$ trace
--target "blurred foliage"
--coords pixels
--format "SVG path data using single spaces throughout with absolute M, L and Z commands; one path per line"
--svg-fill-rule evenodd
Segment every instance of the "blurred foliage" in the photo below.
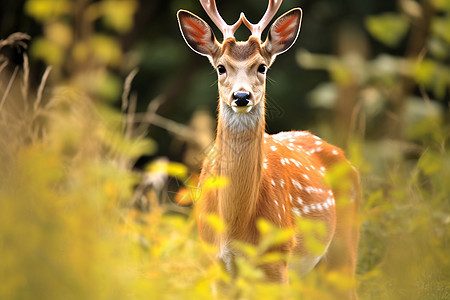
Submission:
M 169 180 L 183 183 L 192 199 L 198 198 L 196 179 L 183 164 L 162 160 L 146 163 L 140 172 L 133 168 L 139 159 L 159 155 L 178 159 L 181 151 L 172 137 L 137 119 L 152 98 L 165 99 L 157 111 L 179 122 L 187 122 L 193 111 L 202 105 L 214 112 L 217 96 L 215 76 L 207 62 L 189 51 L 178 31 L 174 12 L 181 8 L 189 9 L 208 21 L 198 1 L 138 1 L 131 0 L 71 1 L 30 0 L 2 2 L 0 12 L 1 35 L 0 70 L 0 250 L 1 299 L 210 299 L 215 292 L 230 298 L 331 299 L 325 290 L 353 285 L 351 279 L 319 269 L 302 279 L 291 271 L 289 287 L 266 283 L 258 266 L 286 259 L 280 253 L 266 251 L 283 242 L 293 232 L 276 228 L 262 220 L 257 224 L 263 239 L 259 245 L 235 244 L 246 257 L 236 260 L 240 273 L 232 280 L 214 258 L 216 249 L 200 242 L 190 210 L 167 204 Z M 350 1 L 285 1 L 281 10 L 301 5 L 305 13 L 298 51 L 294 49 L 279 57 L 269 73 L 268 91 L 269 131 L 308 127 L 328 140 L 340 142 L 362 174 L 364 197 L 360 215 L 361 235 L 357 282 L 360 299 L 450 299 L 450 293 L 450 184 L 449 116 L 450 58 L 450 0 Z M 229 22 L 243 9 L 252 21 L 262 15 L 264 8 L 260 1 L 251 0 L 236 4 L 231 1 L 218 1 L 220 11 Z M 307 246 L 318 251 L 324 246 L 315 238 L 324 230 L 319 224 L 298 220 L 299 229 L 312 234 Z M 32 37 L 29 53 L 23 40 L 9 41 L 5 37 L 16 31 L 30 32 Z M 205 184 L 206 188 L 220 188 L 228 183 L 227 178 L 215 178 Z M 219 232 L 226 229 L 217 216 L 208 216 L 208 223 Z M 400 126 L 400 136 L 391 133 L 391 118 Z M 336 130 L 349 131 L 349 138 L 337 139 Z M 337 174 L 327 174 L 331 183 L 339 182 Z M 6 47 L 19 55 L 8 58 Z M 353 97 L 355 101 L 348 104 L 342 101 Z M 300 68 L 291 63 L 296 59 Z
M 389 46 L 397 46 L 400 40 L 406 33 L 409 27 L 408 20 L 404 16 L 396 14 L 388 13 L 384 14 L 367 18 L 367 22 L 366 25 L 370 33 L 379 40 Z

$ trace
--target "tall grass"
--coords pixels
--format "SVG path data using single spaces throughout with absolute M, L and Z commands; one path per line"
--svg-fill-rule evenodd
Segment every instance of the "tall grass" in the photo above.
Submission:
M 2 150 L 0 192 L 0 251 L 2 255 L 0 270 L 2 281 L 0 295 L 1 299 L 94 299 L 145 299 L 211 298 L 214 290 L 211 286 L 232 281 L 214 258 L 215 250 L 199 241 L 193 218 L 168 211 L 163 208 L 157 195 L 150 190 L 142 193 L 151 208 L 146 212 L 135 209 L 130 204 L 136 186 L 143 177 L 131 169 L 134 160 L 141 155 L 151 153 L 155 144 L 144 138 L 126 137 L 126 118 L 107 104 L 95 104 L 87 93 L 75 86 L 68 84 L 45 85 L 45 77 L 36 95 L 34 91 L 20 92 L 29 71 L 23 69 L 11 78 L 13 82 L 7 91 L 3 85 L 2 94 L 8 93 L 0 114 Z M 374 144 L 357 143 L 350 154 L 363 171 L 365 201 L 361 210 L 361 239 L 357 282 L 361 299 L 448 299 L 449 293 L 450 263 L 449 259 L 450 187 L 450 156 L 446 146 L 448 132 L 441 128 L 431 127 L 442 132 L 433 140 L 425 143 L 418 159 L 385 159 L 386 166 L 374 168 L 382 160 L 373 153 Z M 330 297 L 322 287 L 346 285 L 345 280 L 338 274 L 328 274 L 318 271 L 303 279 L 291 274 L 291 284 L 284 287 L 266 283 L 257 267 L 265 252 L 245 245 L 253 259 L 239 260 L 240 274 L 229 287 L 228 298 L 252 299 L 285 297 L 289 298 L 326 299 Z M 269 239 L 277 240 L 283 233 L 273 229 L 266 229 Z M 146 177 L 168 169 L 150 167 Z M 18 109 L 18 104 L 26 103 L 24 110 Z M 382 151 L 396 151 L 385 146 Z

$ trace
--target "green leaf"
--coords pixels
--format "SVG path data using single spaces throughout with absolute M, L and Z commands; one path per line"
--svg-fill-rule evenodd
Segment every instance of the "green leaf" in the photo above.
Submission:
M 31 47 L 31 55 L 35 58 L 42 59 L 46 64 L 54 66 L 58 66 L 62 64 L 64 57 L 64 50 L 57 44 L 47 39 L 43 38 L 36 38 Z
M 365 23 L 366 27 L 371 34 L 373 36 L 378 40 L 388 46 L 393 47 L 397 46 L 400 41 L 405 35 L 409 27 L 408 20 L 403 16 L 398 14 L 392 13 L 385 13 L 380 15 L 375 16 L 371 16 L 367 18 Z
M 228 177 L 223 177 L 225 176 L 220 177 L 212 176 L 206 179 L 203 184 L 203 187 L 205 190 L 210 189 L 216 189 L 225 187 L 229 185 L 229 181 Z
M 255 258 L 257 257 L 259 253 L 257 247 L 254 245 L 248 243 L 242 242 L 236 240 L 232 242 L 232 244 L 233 248 L 237 250 L 242 253 L 243 253 L 244 256 L 249 259 Z
M 66 0 L 51 1 L 49 0 L 45 1 L 41 0 L 28 0 L 25 5 L 25 12 L 39 21 L 47 21 L 51 19 L 55 18 L 67 13 L 71 10 L 72 3 Z
M 450 29 L 449 31 L 450 25 L 450 17 L 433 17 L 431 26 L 433 34 L 443 39 L 446 43 L 450 43 Z
M 274 263 L 282 261 L 286 259 L 285 255 L 279 252 L 270 252 L 266 253 L 260 258 L 259 263 L 262 264 Z
M 440 156 L 439 155 L 428 150 L 428 151 L 424 152 L 424 153 L 420 159 L 418 164 L 422 171 L 427 175 L 437 174 L 441 170 L 442 164 L 442 160 Z
M 91 50 L 94 54 L 96 58 L 100 61 L 113 66 L 117 66 L 121 61 L 122 55 L 122 51 L 117 40 L 112 37 L 105 35 L 97 34 L 91 37 L 90 44 Z
M 220 217 L 214 214 L 210 214 L 206 216 L 205 219 L 208 224 L 216 233 L 216 234 L 220 234 L 224 232 L 226 228 L 226 226 L 224 222 L 220 219 Z
M 426 85 L 430 83 L 430 81 L 434 80 L 437 67 L 437 64 L 433 61 L 429 59 L 424 59 L 426 60 L 417 61 L 413 66 L 411 73 L 417 83 Z
M 257 228 L 259 232 L 262 236 L 269 234 L 273 229 L 273 224 L 272 224 L 268 221 L 265 219 L 261 218 L 257 220 Z
M 123 137 L 122 133 L 110 130 L 106 128 L 98 128 L 97 136 L 110 151 L 114 153 L 118 154 L 126 158 L 134 159 L 140 156 L 145 154 L 149 154 L 154 152 L 157 146 L 153 140 L 149 139 L 128 139 Z
M 89 79 L 84 82 L 87 89 L 95 95 L 99 97 L 103 100 L 110 101 L 116 101 L 120 96 L 122 89 L 121 79 L 115 75 L 109 72 L 107 72 L 103 71 L 94 72 L 84 75 L 84 79 Z
M 263 252 L 272 247 L 278 246 L 286 242 L 291 239 L 294 233 L 293 229 L 280 228 L 265 219 L 261 218 L 257 220 L 257 229 L 261 235 L 260 250 Z
M 434 7 L 438 10 L 445 10 L 450 11 L 450 0 L 433 0 L 431 1 Z
M 104 20 L 105 24 L 116 30 L 121 33 L 124 33 L 130 30 L 133 24 L 133 20 L 134 14 L 137 8 L 137 2 L 132 0 L 128 0 L 114 1 L 109 0 L 107 1 L 102 1 L 101 3 L 102 11 L 104 15 Z
M 174 177 L 180 178 L 182 179 L 187 177 L 188 170 L 186 166 L 182 164 L 174 162 L 169 162 L 161 160 L 160 160 L 150 164 L 147 168 L 148 171 L 152 173 L 162 173 L 167 174 Z

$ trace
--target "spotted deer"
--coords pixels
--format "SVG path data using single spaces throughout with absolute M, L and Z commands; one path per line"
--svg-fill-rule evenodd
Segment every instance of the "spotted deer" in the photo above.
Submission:
M 218 255 L 232 277 L 237 273 L 234 257 L 240 253 L 231 243 L 235 240 L 258 245 L 260 235 L 255 222 L 261 217 L 282 228 L 297 228 L 296 219 L 314 220 L 325 224 L 326 232 L 321 238 L 323 253 L 311 253 L 305 245 L 303 233 L 298 232 L 284 244 L 271 250 L 301 256 L 298 265 L 288 267 L 295 269 L 301 275 L 305 275 L 321 261 L 331 270 L 335 270 L 352 277 L 356 267 L 358 233 L 356 217 L 359 198 L 359 175 L 346 159 L 342 150 L 305 131 L 282 132 L 274 135 L 265 134 L 265 102 L 266 72 L 278 55 L 288 50 L 295 42 L 299 33 L 303 10 L 295 8 L 280 16 L 270 28 L 264 42 L 261 38 L 262 32 L 274 16 L 281 4 L 282 0 L 270 0 L 265 14 L 257 24 L 253 24 L 241 13 L 239 20 L 232 25 L 228 25 L 219 14 L 215 1 L 200 0 L 202 7 L 224 35 L 222 43 L 217 40 L 212 30 L 204 20 L 186 10 L 180 10 L 177 15 L 180 29 L 185 41 L 192 50 L 206 57 L 217 71 L 219 96 L 217 133 L 214 148 L 204 162 L 200 179 L 200 187 L 211 177 L 226 177 L 229 183 L 223 187 L 204 189 L 196 207 L 199 234 L 203 240 L 219 247 Z M 268 280 L 283 283 L 287 282 L 288 261 L 281 261 L 261 266 Z M 349 171 L 344 174 L 342 180 L 348 183 L 331 188 L 324 179 L 327 171 L 337 165 L 345 165 Z M 226 225 L 226 230 L 220 234 L 211 228 L 205 216 L 216 213 Z M 252 32 L 247 41 L 236 41 L 234 34 L 242 23 Z M 357 298 L 353 288 L 343 292 L 347 298 Z

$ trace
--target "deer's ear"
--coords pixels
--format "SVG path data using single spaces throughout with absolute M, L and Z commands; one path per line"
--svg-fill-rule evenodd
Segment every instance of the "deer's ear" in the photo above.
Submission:
M 274 22 L 270 28 L 267 39 L 264 44 L 265 49 L 269 55 L 273 58 L 278 55 L 288 50 L 295 42 L 299 34 L 302 16 L 302 10 L 299 8 L 294 8 L 281 16 Z
M 207 23 L 197 16 L 187 11 L 183 10 L 179 10 L 177 14 L 178 21 L 181 32 L 186 42 L 190 48 L 194 51 L 211 59 L 212 59 L 219 49 L 218 43 L 216 39 L 212 30 Z

